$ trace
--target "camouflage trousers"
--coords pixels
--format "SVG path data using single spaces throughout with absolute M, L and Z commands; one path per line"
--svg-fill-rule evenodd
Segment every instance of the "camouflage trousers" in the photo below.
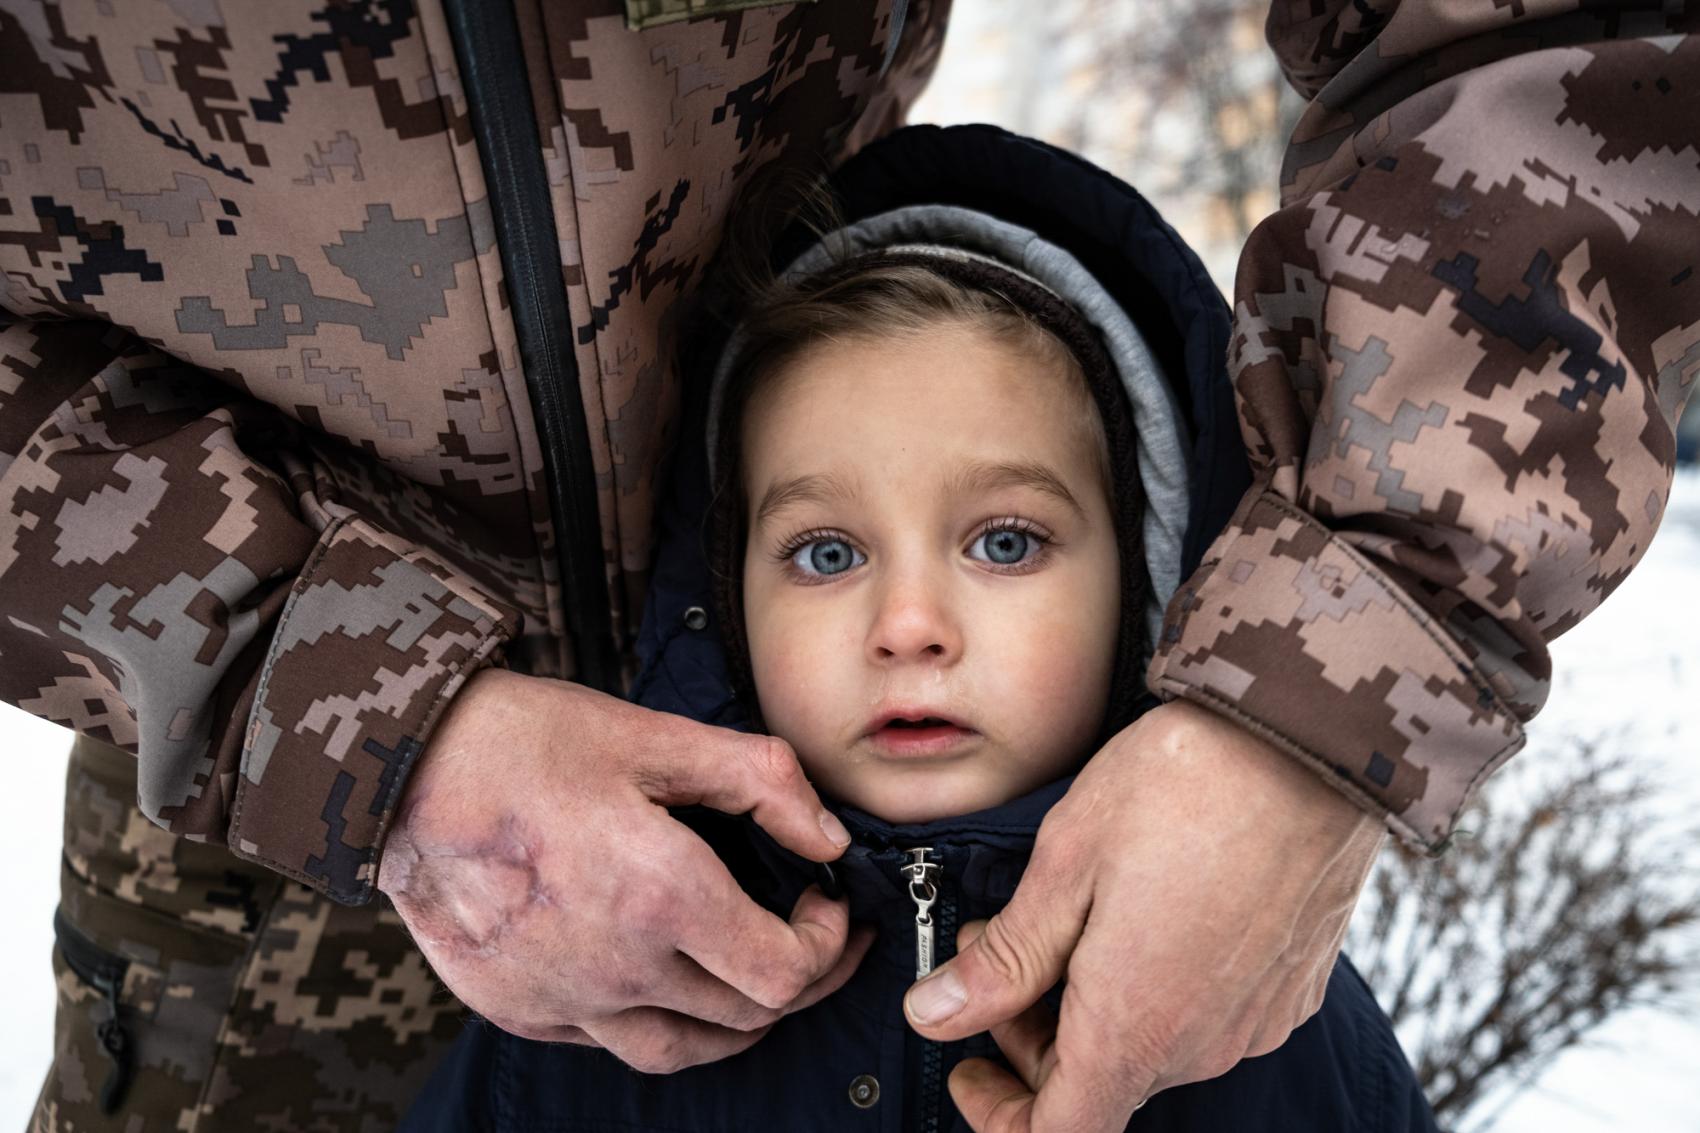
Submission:
M 109 1130 L 127 1133 L 208 1133 L 222 1130 L 375 1131 L 392 1129 L 461 1025 L 464 1010 L 437 981 L 388 906 L 345 907 L 211 845 L 177 839 L 149 822 L 136 808 L 136 760 L 118 749 L 79 736 L 70 759 L 54 972 L 58 990 L 53 1063 L 32 1117 L 31 1133 Z

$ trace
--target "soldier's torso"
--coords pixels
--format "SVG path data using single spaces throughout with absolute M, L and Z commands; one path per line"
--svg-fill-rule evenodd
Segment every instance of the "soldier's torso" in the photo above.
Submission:
M 5 307 L 30 318 L 91 320 L 129 330 L 319 433 L 312 474 L 333 479 L 336 498 L 459 564 L 527 614 L 526 636 L 508 650 L 514 666 L 554 675 L 570 668 L 543 445 L 526 384 L 486 177 L 449 15 L 437 3 L 45 5 L 4 0 L 0 12 L 6 115 L 0 137 L 0 283 Z M 654 484 L 679 395 L 671 352 L 679 302 L 701 282 L 736 191 L 761 165 L 783 157 L 828 164 L 898 122 L 935 58 L 949 2 L 869 0 L 777 5 L 685 0 L 520 3 L 516 15 L 534 118 L 520 133 L 541 151 L 556 248 L 532 251 L 564 284 L 580 404 L 594 483 L 582 485 L 607 567 L 611 634 L 628 637 L 648 575 Z M 32 1123 L 37 1130 L 389 1129 L 459 1022 L 461 1009 L 433 979 L 390 910 L 344 907 L 213 847 L 173 840 L 136 810 L 133 757 L 79 739 L 67 801 L 55 1061 Z
M 5 305 L 29 317 L 99 318 L 129 329 L 348 447 L 327 446 L 322 458 L 343 500 L 451 557 L 527 614 L 527 639 L 510 650 L 517 663 L 544 673 L 568 666 L 542 443 L 526 387 L 469 100 L 450 17 L 438 3 L 383 0 L 352 4 L 37 4 L 11 0 L 0 6 L 0 43 L 15 85 L 37 97 L 10 97 L 0 167 L 0 269 Z M 586 427 L 581 430 L 595 482 L 572 487 L 592 502 L 581 538 L 600 539 L 608 574 L 611 632 L 627 639 L 649 565 L 654 484 L 679 397 L 671 350 L 679 300 L 701 281 L 736 191 L 762 164 L 787 156 L 826 165 L 896 122 L 932 67 L 949 0 L 850 0 L 786 5 L 712 0 L 565 0 L 516 5 L 523 57 L 500 69 L 528 78 L 535 119 L 524 139 L 541 150 L 558 249 L 532 250 L 559 260 Z

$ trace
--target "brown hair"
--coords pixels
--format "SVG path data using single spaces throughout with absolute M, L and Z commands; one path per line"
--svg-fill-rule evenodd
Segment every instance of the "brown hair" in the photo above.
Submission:
M 1077 357 L 1037 316 L 1000 291 L 971 286 L 943 274 L 932 264 L 891 257 L 854 259 L 843 272 L 825 274 L 788 287 L 775 284 L 743 322 L 737 370 L 726 393 L 720 428 L 739 430 L 750 398 L 814 347 L 831 342 L 901 339 L 956 325 L 976 330 L 1036 363 L 1045 371 L 1061 374 L 1076 403 L 1086 435 L 1094 438 L 1100 483 L 1107 496 L 1112 495 L 1112 477 L 1102 421 Z

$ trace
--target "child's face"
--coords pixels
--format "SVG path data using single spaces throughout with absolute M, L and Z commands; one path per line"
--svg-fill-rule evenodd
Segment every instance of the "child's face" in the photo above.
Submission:
M 1118 553 L 1087 396 L 1075 377 L 1027 357 L 977 329 L 949 324 L 927 334 L 885 341 L 847 340 L 819 345 L 766 384 L 743 420 L 744 487 L 751 511 L 743 577 L 746 629 L 761 709 L 770 730 L 792 744 L 815 785 L 889 822 L 919 822 L 995 806 L 1055 778 L 1081 761 L 1103 721 L 1120 619 Z

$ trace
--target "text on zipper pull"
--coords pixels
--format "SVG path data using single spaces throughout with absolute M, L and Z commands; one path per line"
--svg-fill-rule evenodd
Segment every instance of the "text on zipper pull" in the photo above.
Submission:
M 900 868 L 909 881 L 909 895 L 916 905 L 916 980 L 922 979 L 932 971 L 934 963 L 934 926 L 930 911 L 939 894 L 935 880 L 942 869 L 941 864 L 925 861 L 926 854 L 931 851 L 932 847 L 917 847 L 906 850 L 913 860 Z

